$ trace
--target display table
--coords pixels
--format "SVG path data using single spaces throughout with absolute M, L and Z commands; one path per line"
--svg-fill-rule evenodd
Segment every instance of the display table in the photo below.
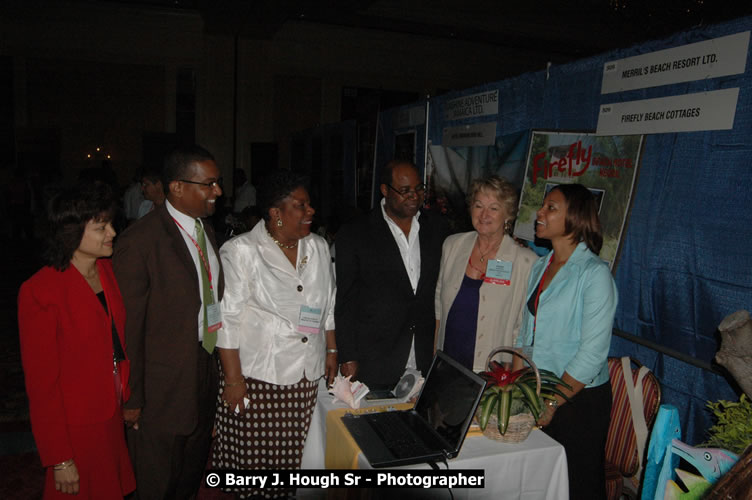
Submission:
M 485 489 L 468 489 L 458 488 L 452 490 L 455 499 L 477 499 L 568 500 L 568 481 L 566 456 L 562 446 L 537 428 L 524 442 L 515 444 L 498 443 L 483 436 L 468 435 L 458 457 L 449 461 L 449 469 L 485 469 Z M 304 452 L 302 469 L 325 469 L 327 464 L 342 468 L 370 468 L 370 464 L 358 449 L 349 454 L 337 453 L 336 457 L 326 454 L 327 431 L 335 433 L 330 439 L 344 440 L 354 446 L 354 441 L 348 436 L 342 437 L 344 426 L 338 418 L 347 410 L 343 403 L 334 404 L 322 383 Z M 325 498 L 325 490 L 302 489 L 297 492 L 298 498 Z M 439 491 L 410 489 L 411 495 L 421 495 L 427 498 L 435 498 Z M 428 465 L 420 464 L 401 468 L 412 469 L 430 469 Z M 395 498 L 395 489 L 384 489 L 384 496 Z M 327 419 L 330 425 L 327 430 Z

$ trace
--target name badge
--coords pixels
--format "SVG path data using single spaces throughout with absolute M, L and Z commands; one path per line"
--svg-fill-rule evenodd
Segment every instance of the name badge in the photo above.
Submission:
M 297 327 L 297 331 L 302 333 L 313 334 L 319 333 L 320 329 L 322 314 L 322 309 L 302 305 L 300 308 L 299 319 Z
M 511 278 L 513 263 L 510 261 L 497 260 L 493 259 L 488 261 L 484 282 L 494 284 L 508 286 L 511 284 Z
M 218 303 L 214 303 L 206 306 L 206 312 L 207 330 L 210 332 L 214 332 L 222 327 L 222 321 L 220 305 Z

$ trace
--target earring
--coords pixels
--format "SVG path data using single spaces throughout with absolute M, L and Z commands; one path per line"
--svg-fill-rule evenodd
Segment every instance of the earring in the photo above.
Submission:
M 508 219 L 504 221 L 504 231 L 507 233 L 509 233 L 511 229 L 511 225 Z
M 277 227 L 282 227 L 283 225 L 282 221 L 280 220 L 282 219 L 277 219 L 277 224 L 276 222 Z

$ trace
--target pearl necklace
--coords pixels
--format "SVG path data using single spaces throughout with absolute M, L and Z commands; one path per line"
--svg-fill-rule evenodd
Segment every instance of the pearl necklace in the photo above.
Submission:
M 298 241 L 290 245 L 285 244 L 276 239 L 267 229 L 267 233 L 272 240 L 281 248 L 288 249 L 293 249 L 297 247 L 298 243 Z

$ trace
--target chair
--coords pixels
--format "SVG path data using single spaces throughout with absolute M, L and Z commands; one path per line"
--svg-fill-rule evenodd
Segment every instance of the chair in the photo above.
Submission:
M 652 372 L 631 357 L 608 358 L 608 364 L 613 397 L 610 422 L 606 446 L 606 479 L 607 499 L 612 500 L 619 499 L 623 496 L 636 499 L 639 491 L 642 475 L 642 465 L 644 461 L 650 429 L 660 406 L 661 394 L 660 384 Z M 625 370 L 629 372 L 631 384 L 629 388 L 624 377 Z M 631 390 L 633 397 L 628 396 Z M 638 390 L 641 384 L 642 390 Z

